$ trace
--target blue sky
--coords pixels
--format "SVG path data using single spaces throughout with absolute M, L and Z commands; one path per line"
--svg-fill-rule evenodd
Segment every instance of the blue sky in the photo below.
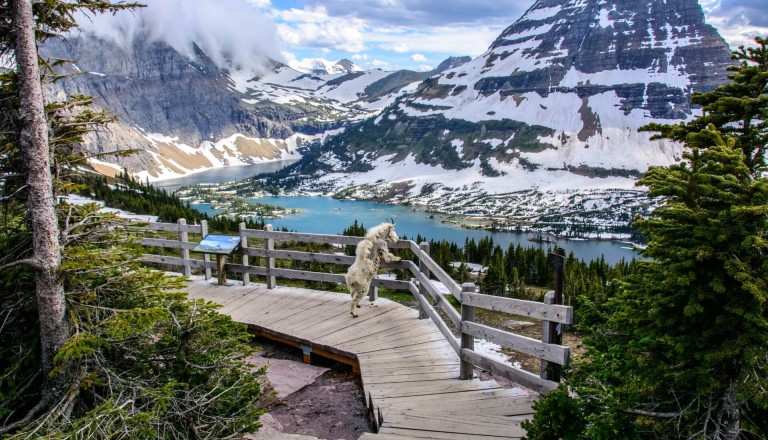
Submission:
M 208 0 L 143 0 L 147 7 L 133 13 L 122 12 L 113 16 L 108 14 L 79 21 L 83 28 L 127 46 L 139 32 L 149 32 L 151 37 L 167 41 L 178 50 L 191 55 L 193 42 L 200 46 L 214 61 L 248 67 L 260 66 L 265 58 L 276 58 L 293 65 L 309 58 L 323 58 L 334 61 L 347 57 L 364 68 L 429 70 L 449 56 L 479 56 L 504 29 L 515 21 L 533 4 L 534 0 Z M 733 48 L 751 42 L 756 35 L 768 36 L 768 0 L 699 0 L 709 23 L 714 25 Z

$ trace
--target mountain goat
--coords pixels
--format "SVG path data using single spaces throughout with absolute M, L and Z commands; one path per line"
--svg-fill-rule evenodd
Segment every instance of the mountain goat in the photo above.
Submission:
M 400 257 L 395 256 L 389 251 L 386 240 L 396 243 L 399 239 L 394 228 L 394 223 L 382 223 L 369 231 L 363 240 L 359 242 L 356 248 L 356 260 L 349 268 L 345 277 L 346 283 L 352 298 L 351 307 L 351 313 L 353 317 L 357 317 L 356 308 L 360 307 L 359 302 L 369 291 L 371 283 L 377 272 L 381 259 L 385 262 L 399 261 Z

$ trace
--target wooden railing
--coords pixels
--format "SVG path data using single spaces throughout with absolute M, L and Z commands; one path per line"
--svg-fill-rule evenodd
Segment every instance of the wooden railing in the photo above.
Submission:
M 383 268 L 407 270 L 413 277 L 408 281 L 379 278 L 374 279 L 369 297 L 375 301 L 378 288 L 409 291 L 418 302 L 419 317 L 431 319 L 461 359 L 461 379 L 473 378 L 473 367 L 477 366 L 542 393 L 556 388 L 558 383 L 545 378 L 545 374 L 538 375 L 495 360 L 474 350 L 474 338 L 480 338 L 539 359 L 544 363 L 567 365 L 570 357 L 569 347 L 540 341 L 480 324 L 475 321 L 475 307 L 542 320 L 546 329 L 551 322 L 572 324 L 573 312 L 572 307 L 479 294 L 472 283 L 459 285 L 430 257 L 428 243 L 418 244 L 406 239 L 389 245 L 392 249 L 410 249 L 418 262 L 406 260 L 382 264 Z M 223 267 L 228 273 L 240 273 L 243 285 L 250 283 L 250 275 L 264 276 L 267 288 L 276 288 L 278 278 L 345 284 L 344 274 L 280 268 L 275 265 L 275 260 L 286 260 L 351 265 L 356 257 L 335 253 L 309 252 L 275 248 L 275 242 L 303 242 L 328 244 L 338 246 L 354 246 L 360 241 L 360 237 L 273 231 L 270 224 L 263 230 L 248 229 L 241 223 L 239 228 L 240 250 L 233 258 L 238 261 L 228 263 Z M 163 223 L 149 223 L 145 231 L 171 231 L 175 239 L 164 237 L 142 237 L 139 242 L 145 246 L 176 249 L 179 256 L 145 254 L 141 257 L 144 262 L 181 267 L 181 273 L 189 277 L 195 267 L 200 269 L 207 280 L 217 265 L 204 253 L 199 259 L 190 257 L 190 251 L 199 241 L 189 241 L 189 234 L 195 234 L 201 237 L 207 234 L 207 224 L 189 225 L 182 219 L 177 224 Z M 431 282 L 433 278 L 442 283 L 461 308 L 460 314 L 449 299 Z M 443 315 L 461 335 L 460 341 L 442 317 Z M 263 259 L 264 265 L 250 265 L 252 257 Z

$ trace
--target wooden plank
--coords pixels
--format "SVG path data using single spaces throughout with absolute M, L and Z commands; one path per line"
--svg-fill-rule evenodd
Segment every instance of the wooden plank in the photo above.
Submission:
M 431 364 L 435 362 L 450 363 L 456 360 L 457 356 L 447 344 L 442 347 L 437 347 L 426 349 L 422 351 L 383 352 L 363 353 L 357 355 L 358 359 L 374 368 L 382 365 L 389 364 L 393 366 L 411 362 L 415 365 L 424 365 Z
M 141 245 L 167 248 L 184 249 L 191 249 L 195 247 L 198 243 L 190 242 L 182 242 L 178 240 L 174 240 L 151 238 L 144 238 L 139 241 Z
M 499 397 L 492 399 L 486 399 L 466 401 L 454 401 L 446 402 L 442 405 L 424 405 L 422 401 L 404 402 L 396 406 L 388 406 L 383 404 L 382 410 L 385 415 L 390 411 L 414 411 L 419 410 L 423 412 L 431 412 L 448 415 L 457 415 L 457 419 L 461 414 L 472 413 L 476 413 L 508 416 L 523 415 L 529 415 L 533 413 L 532 406 L 538 398 L 534 396 L 525 396 L 521 397 Z
M 430 304 L 426 300 L 423 296 L 416 294 L 414 296 L 420 304 L 422 308 L 445 337 L 448 342 L 458 354 L 461 346 L 452 332 Z M 412 289 L 417 289 L 414 285 Z
M 384 425 L 407 429 L 417 429 L 427 431 L 461 434 L 469 436 L 480 435 L 494 436 L 506 438 L 524 436 L 525 432 L 520 426 L 519 422 L 501 419 L 494 417 L 485 417 L 469 418 L 465 417 L 460 420 L 455 420 L 439 415 L 427 415 L 411 412 L 409 413 L 389 413 L 384 420 Z
M 289 250 L 277 250 L 269 251 L 259 248 L 248 248 L 242 250 L 246 255 L 260 257 L 272 257 L 277 259 L 281 259 L 337 264 L 349 265 L 353 264 L 355 260 L 354 256 L 341 255 L 312 252 L 305 252 Z
M 348 343 L 354 341 L 369 340 L 373 337 L 383 336 L 379 332 L 390 332 L 399 333 L 413 328 L 413 322 L 417 320 L 414 312 L 409 310 L 403 310 L 394 306 L 390 303 L 380 301 L 377 303 L 367 303 L 362 308 L 361 315 L 368 315 L 370 310 L 382 310 L 387 309 L 395 311 L 397 313 L 378 318 L 374 321 L 367 322 L 364 327 L 343 328 L 333 334 L 333 339 L 340 343 Z M 358 319 L 351 316 L 348 311 L 350 303 L 345 301 L 347 308 L 346 318 L 338 317 L 342 319 L 354 320 Z
M 558 387 L 558 383 L 543 379 L 536 375 L 521 369 L 516 368 L 499 362 L 468 350 L 462 350 L 460 354 L 460 358 L 465 358 L 476 366 L 492 373 L 493 374 L 504 377 L 540 393 L 551 391 Z
M 498 439 L 514 440 L 520 438 L 507 435 L 502 437 L 477 434 L 469 436 L 465 434 L 429 431 L 417 429 L 399 428 L 386 425 L 381 428 L 378 432 L 383 435 L 395 435 L 405 439 L 444 440 L 466 440 L 470 439 L 479 440 L 500 440 Z
M 284 303 L 277 308 L 265 313 L 258 314 L 258 324 L 264 326 L 277 326 L 283 329 L 282 320 L 297 314 L 313 309 L 318 302 L 322 300 L 310 295 L 303 294 L 299 295 L 293 295 L 291 301 Z
M 262 325 L 279 324 L 280 328 L 287 330 L 293 322 L 302 322 L 307 318 L 313 315 L 322 315 L 324 310 L 338 304 L 332 297 L 316 298 L 308 296 L 306 306 L 301 310 L 292 309 L 289 314 L 280 317 L 280 322 L 266 320 L 260 319 L 258 324 Z
M 535 357 L 556 363 L 560 365 L 567 365 L 569 360 L 570 351 L 569 347 L 553 344 L 544 343 L 538 340 L 500 330 L 484 325 L 473 322 L 463 321 L 461 328 L 462 332 L 500 345 Z
M 383 426 L 391 426 L 403 429 L 416 429 L 426 431 L 461 434 L 474 436 L 479 435 L 495 436 L 503 438 L 518 437 L 525 435 L 525 431 L 521 428 L 519 423 L 514 422 L 503 424 L 491 424 L 481 421 L 472 421 L 465 418 L 458 420 L 452 420 L 437 416 L 427 416 L 416 413 L 404 413 L 400 414 L 389 414 Z
M 321 322 L 325 322 L 335 316 L 345 312 L 348 314 L 349 307 L 348 303 L 343 303 L 335 298 L 329 298 L 324 302 L 312 308 L 285 319 L 280 323 L 280 327 L 285 331 L 291 333 L 300 333 L 304 329 L 315 325 Z
M 206 299 L 222 306 L 226 305 L 235 300 L 247 296 L 252 297 L 256 295 L 262 294 L 265 290 L 263 286 L 259 286 L 251 285 L 244 289 L 233 286 L 221 286 L 216 283 L 206 282 L 201 284 L 200 291 L 196 289 L 192 290 L 194 298 Z
M 166 223 L 152 222 L 147 225 L 150 230 L 158 230 L 176 232 L 185 232 L 201 234 L 201 229 L 200 225 L 183 225 L 172 223 Z
M 349 316 L 349 303 L 333 300 L 327 308 L 320 309 L 317 314 L 313 314 L 298 321 L 290 320 L 282 326 L 287 331 L 298 335 L 309 334 L 317 326 L 321 324 L 326 323 L 334 316 Z M 320 340 L 320 338 L 313 338 L 316 340 Z
M 549 305 L 539 302 L 472 293 L 463 292 L 461 296 L 461 302 L 468 305 L 501 312 L 544 320 L 558 322 L 565 324 L 571 324 L 573 321 L 573 308 L 569 306 L 557 305 Z
M 386 399 L 399 397 L 422 396 L 428 395 L 432 396 L 437 395 L 443 395 L 446 399 L 450 399 L 451 394 L 463 391 L 492 390 L 502 388 L 496 382 L 466 381 L 458 381 L 454 379 L 436 380 L 424 383 L 388 384 L 383 384 L 376 387 L 370 391 L 374 397 L 374 399 L 379 398 Z
M 183 264 L 193 267 L 202 267 L 200 268 L 210 267 L 215 268 L 215 262 L 206 262 L 194 259 L 182 260 L 182 258 L 176 257 L 147 254 L 142 254 L 139 260 L 144 262 L 160 264 L 164 264 L 180 266 Z
M 415 328 L 408 326 L 404 326 L 403 330 L 398 333 L 390 333 L 386 334 L 382 331 L 363 338 L 359 338 L 352 341 L 344 343 L 345 349 L 353 349 L 358 354 L 370 351 L 379 351 L 387 348 L 402 347 L 417 345 L 424 341 L 436 342 L 443 339 L 442 334 L 435 328 Z M 375 339 L 375 345 L 371 344 Z
M 324 234 L 315 234 L 274 231 L 270 232 L 258 230 L 245 230 L 246 236 L 254 238 L 271 239 L 282 241 L 309 242 L 316 243 L 336 244 L 341 245 L 356 245 L 364 238 L 358 237 Z M 409 241 L 405 240 L 401 240 L 396 243 L 388 242 L 388 247 L 393 248 L 401 248 L 405 249 L 409 248 Z
M 406 373 L 397 375 L 381 376 L 374 377 L 364 380 L 364 385 L 372 385 L 394 383 L 401 383 L 418 382 L 445 379 L 458 379 L 458 371 L 430 371 L 432 372 L 420 373 Z
M 402 405 L 417 404 L 423 406 L 428 406 L 438 408 L 443 408 L 447 410 L 453 405 L 459 402 L 475 402 L 496 400 L 501 398 L 516 397 L 520 397 L 520 392 L 513 389 L 503 389 L 482 390 L 471 390 L 451 394 L 451 401 L 446 401 L 445 396 L 439 395 L 415 396 L 410 397 L 390 398 L 379 402 L 382 407 L 392 408 L 396 405 Z
M 455 298 L 460 300 L 461 288 L 441 267 L 417 246 L 411 246 L 410 249 L 419 259 L 420 263 L 423 263 L 430 271 L 433 275 L 447 287 L 449 291 Z
M 256 301 L 257 305 L 259 302 L 259 298 L 268 294 L 264 289 L 260 289 L 244 295 L 240 295 L 235 301 L 231 301 L 224 305 L 219 310 L 220 313 L 224 313 L 232 316 L 232 312 L 236 310 L 246 304 Z M 239 322 L 247 324 L 247 320 L 237 321 Z
M 237 306 L 231 305 L 222 309 L 222 312 L 230 314 L 235 320 L 245 323 L 258 323 L 263 317 L 267 316 L 274 311 L 278 313 L 281 308 L 292 301 L 300 300 L 302 298 L 294 295 L 275 295 L 270 292 L 266 292 L 259 297 L 255 296 L 249 301 L 237 304 Z
M 356 318 L 349 317 L 335 321 L 328 321 L 311 329 L 315 338 L 318 339 L 343 329 L 350 329 L 354 327 L 361 329 L 365 328 L 366 323 L 373 322 L 374 319 L 388 319 L 393 316 L 397 315 L 396 309 L 386 308 L 375 310 L 371 313 L 360 314 L 360 316 Z M 387 314 L 386 318 L 381 316 Z
M 461 319 L 459 314 L 454 307 L 450 304 L 425 275 L 419 271 L 417 266 L 412 262 L 408 261 L 408 268 L 412 272 L 419 282 L 420 286 L 424 286 L 425 290 L 438 302 L 438 304 L 456 327 L 460 326 Z M 412 294 L 417 295 L 418 289 Z

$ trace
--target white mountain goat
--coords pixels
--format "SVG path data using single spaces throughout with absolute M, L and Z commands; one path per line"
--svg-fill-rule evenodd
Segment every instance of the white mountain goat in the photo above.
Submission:
M 399 261 L 400 257 L 395 256 L 389 251 L 386 240 L 396 243 L 399 239 L 395 231 L 393 223 L 383 223 L 369 230 L 363 240 L 359 242 L 356 248 L 356 260 L 348 269 L 345 279 L 352 298 L 351 307 L 351 313 L 353 317 L 357 317 L 356 308 L 360 307 L 359 302 L 369 291 L 371 282 L 377 273 L 381 259 L 385 262 Z

